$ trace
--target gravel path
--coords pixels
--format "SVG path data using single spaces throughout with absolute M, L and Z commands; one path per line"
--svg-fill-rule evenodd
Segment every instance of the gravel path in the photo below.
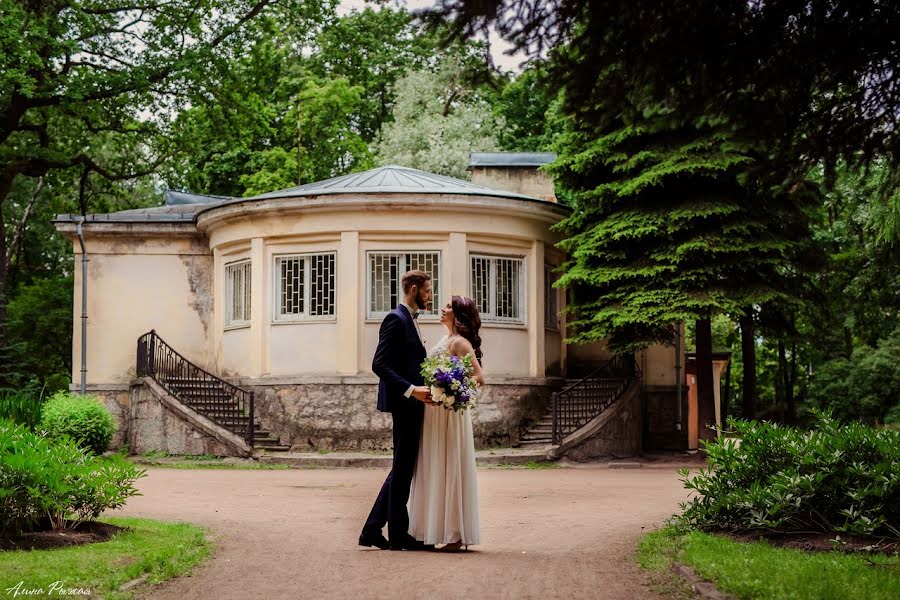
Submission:
M 105 513 L 197 523 L 211 527 L 216 547 L 213 557 L 191 575 L 145 589 L 136 596 L 143 599 L 176 599 L 387 598 L 488 598 L 613 598 L 634 599 L 657 598 L 633 560 L 634 546 L 643 529 L 659 527 L 686 495 L 674 470 L 658 469 L 613 470 L 590 468 L 539 470 L 480 470 L 478 475 L 483 544 L 459 555 L 420 552 L 392 552 L 358 547 L 358 532 L 386 473 L 379 469 L 302 470 L 182 470 L 154 468 L 137 484 L 143 495 L 130 499 L 126 508 Z

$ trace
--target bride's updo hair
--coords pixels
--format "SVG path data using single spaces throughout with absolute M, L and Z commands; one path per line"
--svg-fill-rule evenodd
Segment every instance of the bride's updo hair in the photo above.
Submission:
M 481 364 L 483 354 L 481 350 L 481 345 L 482 341 L 479 335 L 481 324 L 480 314 L 474 301 L 468 297 L 453 295 L 451 301 L 451 308 L 453 312 L 455 321 L 455 325 L 457 333 L 469 341 L 473 348 L 476 357 Z

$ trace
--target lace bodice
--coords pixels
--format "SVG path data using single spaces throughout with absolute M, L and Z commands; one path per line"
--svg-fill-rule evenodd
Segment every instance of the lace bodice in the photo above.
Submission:
M 442 354 L 449 354 L 449 348 L 450 342 L 452 338 L 449 334 L 445 334 L 431 349 L 428 353 L 429 358 Z

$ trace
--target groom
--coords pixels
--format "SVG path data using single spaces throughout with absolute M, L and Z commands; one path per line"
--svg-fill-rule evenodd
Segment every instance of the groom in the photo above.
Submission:
M 382 322 L 372 368 L 379 379 L 377 407 L 379 411 L 391 413 L 393 422 L 393 465 L 377 497 L 359 538 L 359 545 L 394 550 L 417 550 L 434 549 L 416 540 L 408 534 L 409 518 L 406 506 L 416 463 L 425 408 L 424 403 L 430 400 L 430 389 L 423 385 L 420 367 L 427 355 L 417 322 L 419 311 L 427 309 L 432 297 L 430 275 L 424 271 L 414 270 L 404 274 L 401 281 L 404 297 L 403 302 L 387 315 Z M 389 541 L 382 536 L 382 529 L 387 522 Z

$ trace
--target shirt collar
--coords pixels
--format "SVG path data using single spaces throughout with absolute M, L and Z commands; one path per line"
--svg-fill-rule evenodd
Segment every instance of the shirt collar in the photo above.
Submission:
M 410 315 L 411 316 L 415 316 L 419 311 L 414 309 L 409 305 L 404 302 L 401 302 L 402 305 L 405 306 Z

